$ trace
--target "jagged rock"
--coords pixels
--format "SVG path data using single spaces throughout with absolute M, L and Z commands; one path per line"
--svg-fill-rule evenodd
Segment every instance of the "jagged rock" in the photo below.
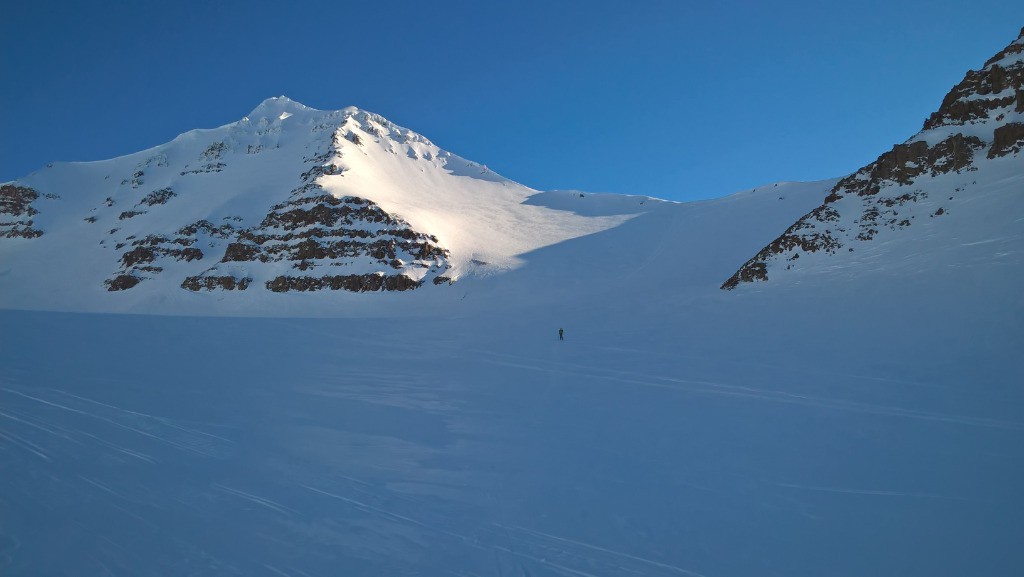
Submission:
M 140 169 L 133 173 L 132 176 L 121 181 L 121 185 L 129 185 L 133 188 L 137 188 L 143 184 L 144 171 Z
M 361 275 L 344 275 L 316 277 L 303 277 L 279 276 L 266 283 L 266 287 L 273 292 L 304 291 L 315 291 L 324 289 L 337 290 L 345 290 L 353 292 L 400 291 L 417 289 L 422 283 L 404 275 L 385 275 L 381 273 L 370 273 Z
M 220 262 L 244 262 L 257 260 L 260 253 L 259 248 L 255 245 L 236 242 L 228 245 L 224 255 Z
M 134 287 L 143 279 L 134 274 L 139 271 L 158 273 L 162 271 L 161 267 L 147 266 L 161 258 L 173 258 L 178 261 L 189 262 L 202 259 L 204 255 L 200 249 L 190 246 L 195 243 L 195 238 L 180 237 L 173 240 L 161 235 L 149 235 L 131 243 L 132 249 L 122 254 L 120 258 L 121 270 L 115 278 L 105 281 L 109 290 L 124 290 Z M 116 280 L 126 276 L 131 277 L 135 281 Z M 109 288 L 113 282 L 117 282 L 120 288 L 114 289 Z M 117 248 L 124 246 L 119 244 Z
M 1024 123 L 1015 122 L 1013 123 L 1008 123 L 995 129 L 994 134 L 994 142 L 988 153 L 988 158 L 995 158 L 1019 152 L 1024 144 Z
M 1018 65 L 1009 69 L 993 64 L 987 69 L 980 71 L 970 71 L 961 82 L 946 95 L 939 109 L 926 120 L 923 126 L 924 131 L 946 125 L 960 125 L 984 119 L 992 116 L 993 111 L 1015 105 L 1015 110 L 1021 110 L 1024 106 L 1020 90 L 1024 74 L 1024 67 Z M 1010 94 L 1003 94 L 1008 88 L 1014 88 Z
M 177 231 L 177 234 L 184 237 L 194 237 L 198 234 L 202 233 L 212 237 L 223 239 L 229 238 L 235 232 L 235 227 L 229 223 L 225 223 L 219 226 L 215 226 L 207 220 L 203 219 L 192 223 L 183 227 Z
M 215 289 L 232 290 L 246 290 L 253 279 L 246 277 L 239 279 L 229 275 L 224 276 L 192 276 L 188 277 L 182 282 L 181 287 L 188 290 L 195 291 L 204 290 L 211 291 Z
M 988 66 L 1010 56 L 1024 52 L 1024 42 L 1020 41 L 1024 38 L 1024 27 L 1022 27 L 1018 39 L 986 61 L 985 66 Z
M 124 220 L 129 219 L 142 214 L 146 214 L 146 211 L 123 211 L 118 218 L 120 220 Z
M 305 268 L 312 265 L 307 261 L 367 258 L 379 264 L 394 268 L 396 262 L 412 262 L 429 266 L 448 257 L 448 251 L 436 245 L 437 238 L 415 232 L 403 221 L 392 216 L 370 201 L 356 197 L 335 198 L 327 193 L 296 199 L 275 206 L 258 227 L 239 231 L 236 242 L 229 243 L 221 262 L 270 262 L 284 260 L 306 263 Z
M 730 290 L 736 287 L 742 282 L 764 281 L 768 280 L 766 264 L 762 262 L 752 262 L 744 266 L 725 282 L 720 288 Z
M 199 168 L 180 172 L 180 176 L 184 176 L 194 174 L 200 174 L 216 172 L 221 172 L 226 166 L 226 164 L 219 162 L 207 163 Z
M 130 289 L 138 284 L 142 280 L 139 278 L 129 274 L 122 274 L 115 277 L 115 278 L 104 281 L 104 283 L 108 291 L 118 291 Z
M 170 187 L 154 191 L 149 194 L 140 201 L 138 205 L 145 205 L 152 206 L 160 204 L 164 204 L 173 197 L 177 196 Z
M 227 150 L 228 148 L 225 142 L 219 141 L 211 144 L 201 153 L 200 160 L 207 161 L 212 161 L 219 160 Z
M 123 267 L 128 268 L 132 267 L 137 264 L 154 262 L 156 254 L 152 248 L 143 246 L 137 246 L 137 247 L 123 254 L 120 259 Z
M 34 222 L 31 217 L 40 212 L 32 205 L 40 196 L 37 191 L 29 187 L 10 185 L 2 185 L 0 189 L 0 237 L 7 238 L 35 238 L 43 235 L 41 230 L 34 228 Z

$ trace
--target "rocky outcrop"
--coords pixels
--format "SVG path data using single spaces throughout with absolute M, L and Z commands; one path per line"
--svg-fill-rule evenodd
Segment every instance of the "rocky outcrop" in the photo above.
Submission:
M 154 191 L 145 196 L 136 206 L 144 205 L 149 206 L 161 205 L 164 204 L 177 195 L 170 187 Z
M 1001 109 L 1005 109 L 1020 112 L 1024 111 L 1024 92 L 1021 88 L 1024 77 L 1024 68 L 1019 61 L 1013 62 L 1013 56 L 1024 52 L 1024 28 L 1020 37 L 987 61 L 982 70 L 968 72 L 963 80 L 952 89 L 944 98 L 938 110 L 925 121 L 923 129 L 927 130 L 948 125 L 960 125 L 995 117 Z
M 43 231 L 36 228 L 32 217 L 40 212 L 32 204 L 40 198 L 39 194 L 34 188 L 12 185 L 2 185 L 0 189 L 0 238 L 35 238 L 42 235 Z
M 1005 124 L 994 131 L 994 142 L 988 154 L 989 159 L 1018 153 L 1024 145 L 1024 123 L 1018 122 Z
M 132 288 L 144 280 L 163 271 L 160 261 L 167 259 L 188 262 L 202 259 L 204 255 L 201 249 L 194 247 L 200 234 L 215 238 L 226 238 L 234 232 L 234 227 L 227 223 L 216 228 L 206 220 L 201 220 L 180 228 L 174 236 L 160 235 L 148 235 L 141 239 L 133 240 L 128 244 L 118 245 L 119 249 L 129 245 L 130 249 L 122 253 L 120 259 L 120 270 L 110 279 L 103 282 L 109 291 L 126 290 Z M 205 280 L 195 286 L 205 286 Z M 196 284 L 186 279 L 190 286 Z
M 336 197 L 326 192 L 318 182 L 322 177 L 342 175 L 342 170 L 333 161 L 338 153 L 339 131 L 334 131 L 328 144 L 303 161 L 310 166 L 299 175 L 299 185 L 291 191 L 288 200 L 272 206 L 259 225 L 235 231 L 218 264 L 196 277 L 191 277 L 181 286 L 190 290 L 226 288 L 220 281 L 206 282 L 206 278 L 236 278 L 226 272 L 244 264 L 250 268 L 287 262 L 293 270 L 306 271 L 327 267 L 344 267 L 354 269 L 354 274 L 342 275 L 298 276 L 280 275 L 265 283 L 268 289 L 275 291 L 347 290 L 357 292 L 384 290 L 411 290 L 423 284 L 415 279 L 447 268 L 448 251 L 439 246 L 437 237 L 413 230 L 409 223 L 387 212 L 369 200 L 354 196 Z
M 229 150 L 227 143 L 220 141 L 216 141 L 209 146 L 200 154 L 199 160 L 202 164 L 197 168 L 186 170 L 180 172 L 181 176 L 201 174 L 216 172 L 221 172 L 227 165 L 220 161 Z
M 422 283 L 402 274 L 388 275 L 379 272 L 359 275 L 343 275 L 315 277 L 307 276 L 295 277 L 282 275 L 266 283 L 266 287 L 273 292 L 333 290 L 344 290 L 356 292 L 399 291 L 412 290 L 418 288 Z
M 820 205 L 800 219 L 737 270 L 720 288 L 730 290 L 744 282 L 768 280 L 768 262 L 789 253 L 792 261 L 799 257 L 800 252 L 809 253 L 822 252 L 834 254 L 854 240 L 863 241 L 873 239 L 882 225 L 894 230 L 911 226 L 908 219 L 899 217 L 898 207 L 927 198 L 927 194 L 921 190 L 906 192 L 899 188 L 914 184 L 918 179 L 972 168 L 975 152 L 984 148 L 984 143 L 976 137 L 966 137 L 958 133 L 930 148 L 924 140 L 898 145 L 858 172 L 839 181 Z M 856 231 L 839 226 L 843 213 L 857 212 Z M 841 203 L 846 197 L 857 197 Z
M 196 292 L 203 290 L 211 291 L 217 289 L 221 289 L 231 291 L 236 289 L 242 291 L 247 289 L 252 281 L 249 277 L 238 278 L 228 275 L 223 276 L 191 276 L 186 278 L 181 285 L 182 288 Z
M 800 219 L 740 267 L 720 288 L 730 290 L 745 282 L 766 281 L 775 263 L 789 270 L 802 253 L 836 254 L 843 248 L 853 252 L 852 243 L 872 241 L 882 229 L 900 230 L 911 226 L 914 216 L 909 208 L 928 198 L 928 179 L 949 173 L 976 170 L 976 162 L 985 160 L 978 152 L 988 148 L 988 159 L 1019 153 L 1024 144 L 1024 123 L 1009 120 L 1024 111 L 1024 60 L 1015 56 L 1024 51 L 1024 33 L 1023 29 L 1021 36 L 978 71 L 972 71 L 946 95 L 939 109 L 926 120 L 923 131 L 905 143 L 896 145 L 873 162 L 838 182 L 819 206 Z M 932 206 L 927 213 L 932 217 L 946 214 L 945 208 Z M 978 136 L 991 134 L 990 141 Z M 965 127 L 954 132 L 950 127 Z
M 285 260 L 292 261 L 298 266 L 316 266 L 317 262 L 364 257 L 388 267 L 398 269 L 410 262 L 429 268 L 448 256 L 447 251 L 435 245 L 437 238 L 413 231 L 405 222 L 390 215 L 370 201 L 354 197 L 336 198 L 327 194 L 291 201 L 275 206 L 259 226 L 238 232 L 236 239 L 227 248 L 221 262 L 268 262 Z

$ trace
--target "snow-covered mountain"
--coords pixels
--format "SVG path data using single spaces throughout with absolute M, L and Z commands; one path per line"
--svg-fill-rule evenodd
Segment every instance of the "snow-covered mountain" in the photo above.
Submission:
M 644 197 L 530 189 L 438 147 L 424 137 L 357 108 L 320 112 L 280 96 L 263 102 L 241 121 L 214 129 L 190 131 L 163 145 L 117 159 L 86 163 L 56 163 L 2 188 L 4 219 L 0 229 L 0 306 L 28 309 L 217 314 L 359 314 L 389 308 L 402 301 L 417 306 L 464 298 L 465 281 L 501 277 L 490 286 L 509 283 L 509 273 L 531 260 L 531 290 L 558 291 L 566 286 L 615 284 L 639 274 L 656 281 L 683 286 L 711 286 L 721 264 L 734 262 L 762 239 L 814 205 L 832 183 L 780 183 L 712 202 L 679 204 Z M 537 257 L 556 246 L 573 248 L 549 263 Z M 329 292 L 330 296 L 282 299 L 274 294 Z M 417 295 L 385 300 L 380 293 L 414 291 Z M 729 233 L 730 227 L 743 223 L 744 235 Z M 678 249 L 705 245 L 699 252 Z
M 213 130 L 194 130 L 156 148 L 108 161 L 55 164 L 4 187 L 3 260 L 8 278 L 18 282 L 4 287 L 8 298 L 20 287 L 53 291 L 73 278 L 78 290 L 143 291 L 151 295 L 188 291 L 300 291 L 342 289 L 355 292 L 412 290 L 426 283 L 446 284 L 482 266 L 511 267 L 521 252 L 616 225 L 622 218 L 579 216 L 522 203 L 535 192 L 441 149 L 423 137 L 371 113 L 352 108 L 322 113 L 280 96 L 264 101 L 242 120 Z
M 859 272 L 891 266 L 895 262 L 906 261 L 917 267 L 959 266 L 978 261 L 976 255 L 962 249 L 972 243 L 983 244 L 985 253 L 1011 254 L 1021 241 L 1020 215 L 1024 214 L 1024 156 L 1019 154 L 1024 144 L 1024 32 L 977 71 L 972 70 L 945 96 L 939 109 L 926 120 L 922 131 L 880 156 L 877 160 L 839 181 L 821 204 L 795 222 L 783 234 L 765 246 L 721 286 L 730 290 L 743 283 L 768 280 L 791 270 L 815 271 L 851 268 Z
M 528 287 L 545 293 L 581 283 L 593 290 L 639 274 L 655 282 L 699 290 L 721 283 L 700 273 L 740 261 L 763 245 L 721 288 L 791 274 L 890 272 L 901 267 L 972 266 L 992 252 L 1005 255 L 1020 238 L 1021 195 L 1012 193 L 1024 183 L 1020 150 L 1024 142 L 1024 37 L 1020 37 L 953 88 L 919 133 L 844 179 L 801 185 L 780 183 L 712 202 L 679 204 L 641 197 L 530 189 L 436 146 L 424 137 L 359 108 L 320 112 L 283 97 L 267 99 L 242 120 L 216 129 L 191 131 L 152 149 L 108 161 L 54 164 L 0 188 L 0 305 L 12 308 L 218 314 L 287 314 L 331 309 L 335 314 L 392 306 L 394 299 L 352 297 L 351 293 L 427 292 L 401 300 L 421 307 L 465 296 L 451 285 L 514 271 L 531 261 Z M 267 293 L 326 292 L 334 296 L 279 300 Z M 504 274 L 489 285 L 523 286 Z M 536 255 L 555 252 L 561 260 L 547 264 Z

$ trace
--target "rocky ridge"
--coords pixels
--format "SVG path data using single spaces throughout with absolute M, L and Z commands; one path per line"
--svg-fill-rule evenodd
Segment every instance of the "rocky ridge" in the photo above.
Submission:
M 859 243 L 870 242 L 882 231 L 899 231 L 911 226 L 917 216 L 940 217 L 949 215 L 940 198 L 930 199 L 931 185 L 936 178 L 957 175 L 954 191 L 961 194 L 976 182 L 967 175 L 978 168 L 978 164 L 1017 156 L 1024 144 L 1024 33 L 1023 28 L 1017 39 L 986 62 L 981 70 L 971 71 L 947 94 L 938 110 L 925 121 L 923 130 L 905 143 L 896 145 L 873 162 L 839 181 L 820 205 L 801 218 L 741 266 L 720 288 L 730 290 L 744 283 L 768 280 L 769 271 L 792 269 L 802 254 L 853 252 Z

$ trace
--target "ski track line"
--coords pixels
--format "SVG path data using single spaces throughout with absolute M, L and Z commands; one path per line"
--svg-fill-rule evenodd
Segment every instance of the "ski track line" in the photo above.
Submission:
M 158 462 L 151 456 L 121 446 L 101 438 L 82 430 L 65 428 L 51 422 L 40 420 L 40 422 L 56 430 L 52 431 L 41 425 L 35 425 L 32 423 L 33 417 L 14 411 L 10 411 L 26 420 L 14 419 L 43 430 L 78 445 L 87 446 L 84 442 L 74 437 L 77 435 L 88 437 L 94 441 L 113 450 L 123 453 L 132 457 L 152 463 Z
M 215 457 L 216 454 L 183 444 L 138 428 L 119 423 L 111 419 L 88 412 L 63 405 L 33 396 L 14 390 L 6 388 L 0 388 L 0 390 L 7 392 L 44 404 L 106 422 L 120 428 L 132 431 L 136 433 L 170 445 L 185 451 L 201 455 L 207 457 Z
M 82 430 L 65 429 L 58 427 L 58 428 L 71 434 L 79 434 L 90 438 L 101 445 L 113 450 L 134 458 L 153 464 L 158 462 L 159 460 L 147 454 L 124 447 L 93 434 Z
M 763 390 L 740 386 L 706 381 L 692 381 L 662 377 L 646 377 L 677 383 L 681 386 L 614 376 L 607 374 L 589 374 L 583 370 L 559 369 L 508 361 L 491 360 L 480 358 L 481 362 L 501 366 L 584 377 L 683 392 L 721 395 L 757 399 L 789 404 L 885 416 L 894 416 L 1005 430 L 1019 431 L 1024 430 L 1024 424 L 1013 422 L 974 418 L 933 412 L 915 411 L 894 407 L 879 406 L 847 401 L 817 398 L 780 391 Z M 608 369 L 608 373 L 623 372 Z
M 104 484 L 98 481 L 81 475 L 77 475 L 80 479 L 112 495 L 125 500 L 129 500 L 124 496 L 114 491 Z
M 379 508 L 362 502 L 357 500 L 332 493 L 306 485 L 300 484 L 299 486 L 309 490 L 344 502 L 364 511 L 374 513 L 378 515 L 412 524 L 431 531 L 437 532 L 478 547 L 472 540 L 460 534 L 433 526 L 427 524 L 412 518 Z
M 107 504 L 112 507 L 139 521 L 148 526 L 156 532 L 161 529 L 154 522 L 131 511 L 117 503 L 108 501 Z M 83 490 L 80 485 L 73 485 L 70 481 L 58 476 L 52 476 L 53 481 L 66 487 L 70 490 L 82 494 Z M 90 530 L 83 524 L 76 521 L 76 524 L 81 525 L 86 532 L 90 534 L 99 534 Z M 90 480 L 80 475 L 76 475 L 83 480 L 88 481 Z M 134 503 L 139 504 L 138 502 L 121 497 L 121 498 Z M 159 506 L 151 503 L 150 506 L 160 509 Z M 100 486 L 90 482 L 90 484 L 102 489 Z
M 235 443 L 232 440 L 210 433 L 201 430 L 183 426 L 177 423 L 175 420 L 164 417 L 160 417 L 130 410 L 66 392 L 58 389 L 48 389 L 54 392 L 80 400 L 120 411 L 129 414 L 152 419 L 164 425 L 190 433 L 209 437 L 229 443 Z
M 780 483 L 776 483 L 778 487 L 793 488 L 818 492 L 858 495 L 875 496 L 893 496 L 932 499 L 958 501 L 967 501 L 968 499 L 961 497 L 956 497 L 927 493 L 905 492 L 885 490 L 874 490 L 832 487 L 826 487 Z
M 631 371 L 626 371 L 618 369 L 601 369 L 608 374 L 616 374 L 626 378 L 634 378 L 638 376 L 643 378 L 687 385 L 696 385 L 749 392 L 760 394 L 771 394 L 800 399 L 816 399 L 813 397 L 779 390 L 763 389 L 704 380 L 684 379 L 659 375 L 648 375 Z M 548 364 L 559 368 L 570 367 L 580 374 L 601 378 L 606 376 L 594 373 L 594 367 L 572 363 L 552 361 L 538 359 L 539 365 Z M 473 351 L 479 355 L 491 355 L 521 361 L 521 358 L 505 354 L 488 351 Z M 830 401 L 830 399 L 817 399 Z M 589 370 L 590 375 L 586 375 Z
M 749 360 L 736 360 L 728 359 L 727 363 L 738 366 L 762 368 L 816 377 L 829 377 L 836 376 L 858 380 L 897 384 L 918 388 L 919 387 L 947 390 L 952 387 L 939 384 L 863 374 L 843 372 L 827 372 Z M 684 358 L 689 359 L 706 360 L 706 356 L 694 355 L 678 355 L 666 352 L 648 351 L 621 347 L 601 346 L 590 346 L 589 348 L 610 351 L 623 351 L 635 354 L 643 354 L 674 359 Z
M 600 576 L 566 567 L 549 561 L 545 559 L 519 552 L 500 545 L 489 545 L 493 549 L 499 551 L 532 561 L 551 568 L 563 574 L 574 575 L 582 577 L 600 577 Z
M 707 577 L 706 575 L 676 566 L 659 562 L 649 559 L 614 550 L 609 549 L 583 542 L 561 537 L 538 531 L 516 526 L 506 526 L 498 524 L 492 524 L 502 529 L 514 531 L 547 539 L 571 544 L 640 562 L 657 567 L 670 570 L 693 577 Z
M 6 418 L 45 432 L 55 436 L 66 438 L 67 437 L 54 430 L 48 428 L 39 424 L 31 422 L 32 418 L 25 415 L 21 415 L 15 411 L 12 412 L 21 416 L 22 418 L 0 411 L 0 417 Z
M 52 459 L 48 456 L 43 448 L 31 442 L 12 433 L 0 429 L 0 438 L 8 440 L 13 446 L 19 447 L 32 453 L 46 461 L 52 462 Z
M 292 574 L 268 564 L 264 563 L 262 566 L 276 574 L 280 575 L 284 577 L 292 577 Z
M 216 489 L 220 490 L 278 512 L 285 515 L 291 514 L 297 516 L 302 516 L 299 512 L 286 506 L 269 499 L 226 486 L 215 482 L 212 486 Z

